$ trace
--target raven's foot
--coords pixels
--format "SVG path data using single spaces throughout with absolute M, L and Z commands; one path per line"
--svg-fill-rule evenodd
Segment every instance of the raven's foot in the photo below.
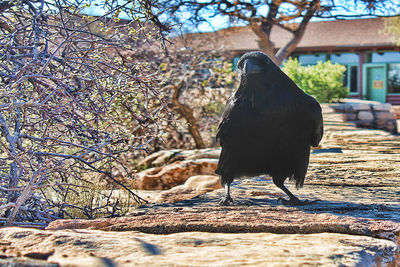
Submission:
M 309 205 L 317 203 L 320 200 L 316 200 L 310 201 L 306 199 L 307 200 L 302 201 L 297 198 L 287 200 L 283 198 L 278 198 L 277 203 L 279 204 L 280 200 L 281 201 L 283 205 L 292 206 L 298 206 Z
M 222 197 L 220 201 L 219 202 L 220 205 L 223 206 L 229 206 L 234 204 L 233 200 L 229 195 L 227 196 Z

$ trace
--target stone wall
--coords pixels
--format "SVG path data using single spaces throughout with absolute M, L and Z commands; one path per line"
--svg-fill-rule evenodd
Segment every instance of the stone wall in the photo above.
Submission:
M 392 104 L 391 108 L 391 112 L 394 113 L 397 120 L 400 120 L 400 105 L 393 106 Z
M 373 101 L 366 101 L 360 100 L 348 99 L 341 103 L 333 104 L 332 107 L 336 112 L 343 114 L 343 121 L 351 122 L 355 123 L 357 127 L 380 129 L 388 131 L 395 134 L 398 133 L 397 121 L 400 117 L 400 110 L 399 108 L 388 103 L 381 103 Z

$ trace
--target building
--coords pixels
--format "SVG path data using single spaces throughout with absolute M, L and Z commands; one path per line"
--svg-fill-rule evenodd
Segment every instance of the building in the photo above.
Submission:
M 310 22 L 301 41 L 291 56 L 297 57 L 302 64 L 315 64 L 319 61 L 330 60 L 334 63 L 339 63 L 345 65 L 347 69 L 345 75 L 345 85 L 349 90 L 351 97 L 355 98 L 400 104 L 400 47 L 395 45 L 390 36 L 385 35 L 382 31 L 384 26 L 384 18 L 372 18 L 370 19 L 342 20 Z M 258 37 L 253 33 L 249 27 L 233 27 L 212 33 L 192 34 L 190 39 L 199 45 L 200 35 L 203 40 L 205 35 L 210 37 L 203 49 L 216 48 L 222 46 L 231 51 L 237 58 L 242 54 L 249 51 L 262 50 L 262 44 L 258 41 Z M 278 50 L 290 37 L 290 33 L 278 27 L 274 27 L 270 36 Z

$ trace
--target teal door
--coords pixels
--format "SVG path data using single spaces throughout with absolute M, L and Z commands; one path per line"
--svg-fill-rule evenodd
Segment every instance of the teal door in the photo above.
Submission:
M 386 102 L 387 86 L 386 68 L 386 64 L 364 64 L 363 86 L 364 92 L 364 96 L 367 100 L 371 100 L 378 101 L 384 103 Z

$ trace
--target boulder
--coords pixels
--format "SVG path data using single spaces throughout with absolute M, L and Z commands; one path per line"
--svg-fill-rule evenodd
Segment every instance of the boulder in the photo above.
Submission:
M 376 112 L 375 115 L 377 120 L 394 120 L 395 118 L 395 114 L 390 112 Z
M 396 105 L 398 106 L 391 106 L 391 112 L 395 114 L 395 118 L 398 119 L 400 119 L 400 105 Z
M 165 164 L 170 161 L 170 160 L 173 156 L 181 151 L 183 151 L 179 149 L 175 149 L 171 150 L 162 150 L 149 155 L 144 159 L 138 163 L 138 166 L 143 167 L 154 167 L 161 166 Z
M 370 120 L 371 122 L 374 118 L 374 116 L 372 112 L 371 111 L 367 111 L 363 110 L 364 111 L 359 111 L 357 115 L 358 120 L 366 121 Z
M 335 112 L 345 112 L 346 108 L 346 104 L 344 103 L 335 103 L 337 104 L 333 104 L 332 103 L 331 108 L 334 109 Z
M 353 113 L 344 113 L 343 116 L 343 121 L 355 121 L 357 118 L 357 114 Z
M 341 113 L 342 120 L 345 122 L 350 122 L 355 123 L 357 127 L 368 128 L 373 128 L 382 129 L 388 131 L 392 133 L 397 133 L 397 124 L 395 120 L 398 116 L 396 113 L 397 110 L 396 107 L 388 103 L 380 103 L 375 101 L 371 101 L 348 99 L 343 99 L 344 103 L 336 104 L 332 104 L 329 106 L 336 111 Z M 398 110 L 400 113 L 400 108 Z
M 166 150 L 159 151 L 148 156 L 144 159 L 138 163 L 138 166 L 147 167 L 155 167 L 160 166 L 171 163 L 176 161 L 180 161 L 192 159 L 199 159 L 203 158 L 218 159 L 220 154 L 220 148 L 205 148 L 207 149 L 184 150 L 180 149 Z
M 215 170 L 217 167 L 218 159 L 195 159 L 191 160 L 178 161 L 171 164 L 160 167 L 156 167 L 145 170 L 137 174 L 137 189 L 142 190 L 164 190 L 169 189 L 175 186 L 183 184 L 189 177 L 197 175 L 213 175 Z
M 215 175 L 196 175 L 198 176 L 193 176 L 188 179 L 183 185 L 179 185 L 172 188 L 168 190 L 162 192 L 154 201 L 156 203 L 168 203 L 181 201 L 189 199 L 203 194 L 207 192 L 212 191 L 216 189 L 222 188 L 219 177 Z
M 373 104 L 371 105 L 373 110 L 377 111 L 381 111 L 390 112 L 391 106 L 391 104 L 389 103 L 382 103 L 378 104 Z
M 394 134 L 396 134 L 398 130 L 397 124 L 396 120 L 392 119 L 378 119 L 376 122 L 377 127 L 378 129 L 382 129 L 390 132 Z
M 184 186 L 188 188 L 190 188 L 197 191 L 213 191 L 211 190 L 222 188 L 221 182 L 220 181 L 219 176 L 215 175 L 196 175 L 198 176 L 193 176 L 188 179 L 185 183 Z
M 366 111 L 370 110 L 370 105 L 366 103 L 347 103 L 347 105 L 351 106 L 351 110 L 350 108 L 346 108 L 346 110 L 361 111 Z

